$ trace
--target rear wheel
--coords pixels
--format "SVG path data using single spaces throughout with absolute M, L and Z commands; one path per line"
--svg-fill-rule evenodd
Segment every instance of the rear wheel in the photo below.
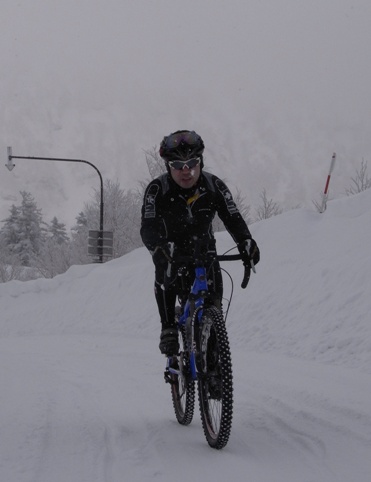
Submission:
M 199 376 L 198 385 L 200 410 L 203 428 L 207 441 L 212 448 L 221 449 L 228 443 L 232 424 L 233 408 L 233 381 L 231 357 L 229 342 L 224 320 L 220 311 L 215 307 L 211 307 L 204 310 L 199 335 L 199 350 L 200 354 L 199 365 Z
M 193 418 L 195 399 L 195 385 L 190 373 L 189 359 L 187 355 L 186 346 L 186 340 L 184 327 L 179 329 L 179 355 L 172 358 L 171 364 L 171 368 L 179 370 L 179 374 L 170 372 L 171 386 L 171 391 L 174 409 L 176 417 L 179 423 L 183 425 L 187 425 L 190 424 Z

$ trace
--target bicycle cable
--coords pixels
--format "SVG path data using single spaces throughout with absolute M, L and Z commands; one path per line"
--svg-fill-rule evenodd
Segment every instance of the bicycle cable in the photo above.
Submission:
M 230 280 L 231 284 L 231 291 L 229 299 L 224 297 L 222 299 L 226 301 L 227 303 L 227 307 L 224 318 L 225 322 L 226 323 L 233 296 L 234 286 L 234 284 L 233 279 L 228 271 L 223 268 L 220 269 L 225 272 L 228 276 Z
M 229 299 L 224 297 L 221 299 L 226 301 L 227 303 L 227 309 L 226 309 L 224 318 L 225 324 L 227 321 L 229 311 L 232 301 L 234 290 L 234 284 L 233 279 L 229 272 L 225 269 L 220 266 L 221 271 L 224 271 L 228 276 L 230 280 L 231 284 L 231 291 Z M 226 255 L 233 250 L 237 248 L 237 246 L 234 246 L 223 253 L 222 256 Z M 216 258 L 210 266 L 209 269 L 210 270 L 212 265 L 216 260 Z

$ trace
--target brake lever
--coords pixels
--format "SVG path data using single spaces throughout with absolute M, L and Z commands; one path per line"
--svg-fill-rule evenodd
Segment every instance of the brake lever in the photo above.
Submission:
M 250 259 L 250 266 L 253 272 L 256 273 L 256 270 L 255 265 L 252 259 Z

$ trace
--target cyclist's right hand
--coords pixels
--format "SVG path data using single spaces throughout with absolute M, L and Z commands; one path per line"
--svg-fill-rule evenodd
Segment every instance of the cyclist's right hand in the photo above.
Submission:
M 170 250 L 168 245 L 167 243 L 160 246 L 157 246 L 153 252 L 152 257 L 154 264 L 164 269 L 165 271 L 167 268 L 169 263 L 172 263 L 172 258 L 170 254 Z

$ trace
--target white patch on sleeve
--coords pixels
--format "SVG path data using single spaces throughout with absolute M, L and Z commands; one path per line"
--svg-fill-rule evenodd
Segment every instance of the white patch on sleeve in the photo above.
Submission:
M 215 183 L 216 186 L 219 191 L 223 195 L 228 211 L 231 215 L 238 213 L 238 210 L 234 201 L 231 193 L 225 184 L 220 181 L 221 180 L 216 180 Z
M 155 185 L 150 186 L 146 194 L 145 200 L 144 211 L 144 218 L 148 219 L 149 218 L 154 218 L 156 215 L 156 197 L 159 191 L 159 186 Z

